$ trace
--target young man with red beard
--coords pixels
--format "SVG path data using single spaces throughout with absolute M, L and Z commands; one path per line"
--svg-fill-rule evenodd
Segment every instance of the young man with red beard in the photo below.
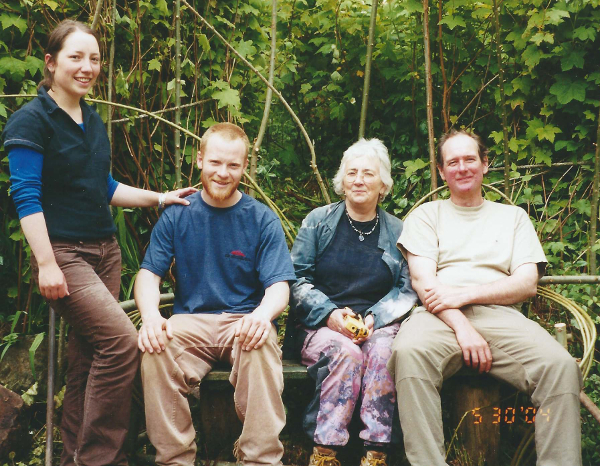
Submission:
M 160 465 L 193 465 L 196 453 L 195 436 L 187 396 L 194 390 L 216 362 L 226 362 L 232 365 L 230 380 L 235 389 L 234 400 L 238 416 L 244 425 L 238 442 L 239 460 L 245 465 L 281 465 L 283 448 L 278 436 L 286 422 L 281 396 L 283 385 L 281 354 L 273 321 L 287 306 L 289 294 L 288 281 L 294 281 L 295 277 L 280 221 L 273 212 L 237 189 L 246 166 L 249 141 L 242 129 L 230 123 L 220 123 L 211 127 L 203 137 L 197 159 L 204 190 L 189 197 L 190 204 L 187 209 L 167 208 L 153 230 L 150 244 L 135 283 L 135 298 L 143 320 L 137 344 L 142 352 L 142 373 L 148 436 L 157 450 L 156 463 Z M 172 318 L 166 319 L 159 312 L 159 284 L 175 258 L 176 291 Z

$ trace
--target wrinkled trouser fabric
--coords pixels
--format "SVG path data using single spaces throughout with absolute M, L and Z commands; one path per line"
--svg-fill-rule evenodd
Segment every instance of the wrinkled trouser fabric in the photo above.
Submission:
M 234 388 L 234 400 L 236 412 L 244 426 L 238 443 L 241 461 L 245 465 L 281 465 L 283 450 L 279 435 L 285 424 L 285 414 L 281 396 L 283 389 L 283 380 L 281 352 L 277 344 L 276 329 L 272 327 L 270 336 L 261 348 L 250 351 L 243 351 L 234 336 L 236 322 L 244 316 L 240 314 L 177 314 L 170 318 L 174 336 L 173 340 L 167 340 L 166 349 L 159 354 L 145 352 L 142 358 L 142 377 L 144 392 L 147 432 L 150 440 L 157 450 L 156 463 L 160 465 L 194 465 L 196 455 L 195 432 L 188 402 L 187 395 L 196 390 L 204 377 L 216 362 L 223 361 L 232 365 L 230 381 Z
M 396 398 L 393 380 L 386 367 L 391 354 L 391 344 L 401 324 L 393 324 L 374 331 L 369 340 L 359 346 L 343 335 L 326 327 L 315 330 L 308 330 L 304 345 L 301 352 L 303 365 L 308 366 L 308 373 L 316 382 L 315 395 L 307 407 L 303 424 L 305 432 L 317 445 L 342 446 L 348 442 L 349 437 L 348 428 L 356 405 L 360 400 L 360 417 L 364 425 L 359 435 L 361 439 L 370 442 L 387 443 L 391 441 L 392 422 Z
M 579 395 L 582 384 L 581 372 L 574 359 L 547 331 L 514 309 L 501 306 L 468 306 L 463 313 L 488 343 L 493 359 L 490 375 L 508 383 L 531 396 L 533 404 L 546 416 L 536 415 L 535 432 L 538 466 L 576 466 L 582 464 Z M 393 349 L 388 368 L 395 378 L 400 420 L 404 436 L 406 454 L 412 466 L 446 466 L 439 391 L 444 380 L 456 373 L 463 365 L 463 355 L 452 330 L 438 318 L 422 308 L 417 308 L 401 327 L 393 344 Z
M 60 466 L 86 466 L 127 465 L 127 460 L 123 448 L 129 425 L 132 387 L 134 378 L 139 366 L 139 351 L 137 347 L 137 331 L 117 302 L 121 275 L 121 256 L 115 237 L 105 240 L 83 241 L 65 241 L 51 240 L 56 261 L 66 278 L 69 296 L 49 303 L 66 321 L 71 327 L 68 345 L 67 383 L 64 397 L 61 428 L 63 447 Z M 33 276 L 38 279 L 37 263 L 32 255 Z

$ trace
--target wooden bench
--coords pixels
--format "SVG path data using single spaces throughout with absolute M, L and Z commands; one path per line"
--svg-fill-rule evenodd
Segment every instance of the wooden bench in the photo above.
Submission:
M 460 424 L 454 444 L 462 446 L 473 459 L 481 456 L 488 466 L 500 466 L 500 430 L 502 419 L 497 423 L 497 408 L 507 393 L 516 393 L 513 388 L 494 379 L 487 375 L 481 375 L 469 370 L 463 370 L 446 382 L 442 391 L 442 400 L 444 411 L 449 417 L 447 426 L 450 430 L 450 435 L 445 439 L 450 442 L 453 430 Z M 216 367 L 204 378 L 200 386 L 200 396 L 198 402 L 190 401 L 197 418 L 197 427 L 200 440 L 199 450 L 208 458 L 222 457 L 223 452 L 231 451 L 232 444 L 240 435 L 242 426 L 237 417 L 233 403 L 233 387 L 229 384 L 230 369 L 223 367 Z M 303 413 L 314 392 L 314 382 L 307 373 L 307 369 L 297 361 L 283 360 L 284 390 L 283 399 L 287 414 L 287 423 L 284 432 L 293 437 L 299 436 L 306 437 L 301 426 Z M 399 450 L 402 456 L 403 446 L 400 442 Z
M 461 425 L 458 434 L 463 436 L 460 442 L 475 461 L 481 454 L 489 466 L 498 465 L 500 456 L 500 433 L 502 425 L 512 422 L 513 408 L 503 406 L 501 402 L 506 393 L 502 385 L 490 377 L 469 373 L 456 376 L 445 382 L 441 400 L 450 412 L 452 426 Z M 233 389 L 229 383 L 229 369 L 217 367 L 207 375 L 200 386 L 198 434 L 202 444 L 198 449 L 200 458 L 216 458 L 223 451 L 230 448 L 232 444 L 239 436 L 242 427 L 235 412 L 233 402 Z M 283 370 L 285 387 L 283 397 L 287 413 L 287 424 L 284 430 L 285 435 L 305 437 L 301 429 L 302 414 L 314 391 L 314 383 L 308 375 L 305 367 L 294 361 L 284 361 Z M 51 309 L 49 336 L 49 374 L 48 393 L 46 466 L 51 466 L 52 448 L 53 381 L 55 353 L 54 344 L 54 313 Z M 568 309 L 577 320 L 584 339 L 584 355 L 581 364 L 585 376 L 590 365 L 596 334 L 593 321 L 581 311 L 574 313 L 573 309 Z M 543 277 L 539 283 L 600 283 L 600 276 L 579 276 L 575 277 Z M 532 423 L 533 413 L 525 401 L 523 408 L 524 423 Z M 121 304 L 126 313 L 135 310 L 135 304 L 132 300 Z M 173 294 L 161 295 L 161 305 L 173 302 Z M 454 442 L 453 438 L 446 437 L 447 441 Z

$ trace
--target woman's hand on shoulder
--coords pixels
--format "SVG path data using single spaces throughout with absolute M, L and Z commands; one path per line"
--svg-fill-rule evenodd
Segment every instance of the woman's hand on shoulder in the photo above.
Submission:
M 327 323 L 328 328 L 341 334 L 353 340 L 354 340 L 354 335 L 345 326 L 344 319 L 346 315 L 356 315 L 351 309 L 347 308 L 342 309 L 336 309 L 330 314 L 328 318 Z
M 165 205 L 179 204 L 188 205 L 190 202 L 184 198 L 198 191 L 195 187 L 188 187 L 187 188 L 183 188 L 165 193 Z
M 56 300 L 69 295 L 67 283 L 65 276 L 59 266 L 55 262 L 51 262 L 43 265 L 39 264 L 39 287 L 41 295 L 46 299 L 51 300 Z

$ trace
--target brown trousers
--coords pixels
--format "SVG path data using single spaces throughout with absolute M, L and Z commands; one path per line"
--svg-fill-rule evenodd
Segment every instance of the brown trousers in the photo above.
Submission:
M 283 450 L 279 435 L 285 424 L 285 414 L 281 397 L 283 386 L 281 351 L 277 344 L 276 332 L 274 326 L 267 341 L 261 348 L 244 352 L 234 337 L 234 327 L 243 314 L 178 314 L 170 317 L 174 338 L 167 341 L 166 350 L 158 354 L 145 352 L 142 358 L 142 376 L 144 392 L 147 431 L 150 440 L 157 450 L 156 463 L 160 465 L 181 465 L 190 466 L 194 464 L 196 453 L 195 435 L 187 395 L 194 391 L 216 362 L 223 361 L 232 365 L 230 381 L 235 390 L 234 397 L 235 408 L 239 418 L 243 423 L 243 429 L 238 443 L 241 462 L 245 465 L 281 465 Z
M 139 352 L 137 348 L 137 331 L 117 302 L 119 292 L 121 271 L 121 255 L 116 239 L 113 237 L 105 240 L 89 241 L 52 241 L 55 258 L 67 281 L 69 296 L 49 303 L 66 321 L 70 326 L 68 353 L 67 385 L 64 398 L 61 428 L 63 447 L 61 466 L 81 465 L 89 466 L 126 465 L 127 461 L 123 450 L 123 446 L 129 425 L 132 384 L 139 365 Z M 38 269 L 36 261 L 32 255 L 33 276 L 38 280 Z

